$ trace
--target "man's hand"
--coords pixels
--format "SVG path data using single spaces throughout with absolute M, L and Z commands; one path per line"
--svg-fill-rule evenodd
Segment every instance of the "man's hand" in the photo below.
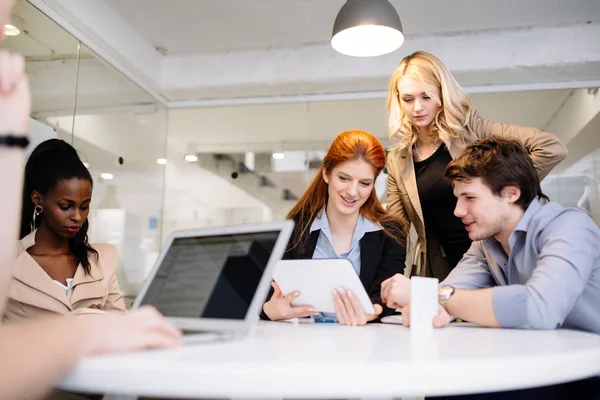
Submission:
M 13 135 L 25 135 L 27 130 L 31 105 L 31 101 L 28 80 L 24 70 L 24 61 L 21 55 L 13 54 L 5 50 L 0 50 L 0 135 L 12 134 Z
M 368 322 L 377 318 L 383 310 L 380 304 L 374 304 L 375 314 L 369 314 L 365 313 L 357 297 L 349 290 L 342 289 L 341 291 L 333 290 L 333 299 L 337 318 L 340 324 L 353 326 L 364 325 Z
M 383 282 L 381 286 L 381 297 L 383 302 L 390 308 L 402 308 L 410 302 L 411 292 L 411 280 L 401 274 L 396 274 Z
M 274 281 L 272 285 L 274 292 L 270 300 L 263 305 L 263 310 L 268 317 L 273 321 L 285 319 L 310 317 L 309 316 L 316 314 L 312 306 L 300 306 L 296 307 L 291 305 L 291 302 L 301 294 L 297 291 L 291 292 L 287 296 L 283 296 L 279 287 Z
M 453 319 L 453 317 L 449 315 L 445 308 L 438 304 L 438 310 L 437 315 L 433 317 L 432 323 L 435 328 L 442 328 L 447 326 Z M 403 325 L 406 327 L 410 327 L 410 304 L 403 308 L 402 314 L 403 320 Z

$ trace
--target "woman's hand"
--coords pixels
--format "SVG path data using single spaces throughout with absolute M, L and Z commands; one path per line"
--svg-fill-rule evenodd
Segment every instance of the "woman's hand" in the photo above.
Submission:
M 340 324 L 353 326 L 364 325 L 368 322 L 377 318 L 383 310 L 380 304 L 374 304 L 375 314 L 369 314 L 365 313 L 357 297 L 350 291 L 345 289 L 344 289 L 333 291 L 333 299 L 337 318 Z
M 274 281 L 272 285 L 274 292 L 270 300 L 263 305 L 263 310 L 270 320 L 274 321 L 278 320 L 296 318 L 301 318 L 308 317 L 315 314 L 313 306 L 292 306 L 291 302 L 301 294 L 297 291 L 292 292 L 285 296 L 283 296 L 279 287 Z

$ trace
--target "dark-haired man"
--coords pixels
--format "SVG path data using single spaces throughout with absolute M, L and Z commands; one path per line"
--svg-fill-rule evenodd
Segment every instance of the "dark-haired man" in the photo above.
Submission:
M 541 190 L 539 179 L 531 159 L 521 144 L 511 139 L 494 137 L 476 141 L 447 166 L 444 176 L 452 181 L 457 201 L 455 215 L 461 218 L 473 243 L 458 265 L 439 286 L 439 312 L 434 321 L 434 327 L 446 326 L 454 317 L 489 327 L 535 329 L 555 329 L 561 327 L 600 333 L 600 230 L 591 218 L 581 210 L 564 207 L 548 200 Z M 409 304 L 410 283 L 405 277 L 397 275 L 382 284 L 382 296 L 390 307 L 400 307 Z M 410 324 L 410 318 L 404 317 L 405 324 Z

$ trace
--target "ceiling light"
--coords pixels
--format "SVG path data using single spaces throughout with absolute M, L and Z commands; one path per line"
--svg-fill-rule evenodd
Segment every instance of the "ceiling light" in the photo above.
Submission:
M 167 164 L 167 159 L 163 158 L 158 158 L 156 161 L 158 164 L 163 165 Z
M 13 25 L 9 24 L 5 24 L 4 27 L 4 34 L 8 36 L 16 36 L 20 34 L 20 29 Z
M 285 154 L 281 152 L 276 152 L 272 154 L 273 159 L 280 160 L 285 158 Z
M 108 180 L 112 180 L 114 176 L 112 174 L 108 173 L 101 173 L 101 175 L 100 175 L 102 179 Z
M 197 155 L 193 154 L 187 154 L 189 155 L 185 155 L 185 161 L 190 162 L 197 162 L 198 160 L 198 159 Z
M 399 48 L 404 42 L 403 28 L 398 14 L 388 0 L 347 0 L 340 10 L 335 20 L 332 34 L 331 45 L 338 52 L 346 55 L 360 57 L 369 57 L 387 54 Z

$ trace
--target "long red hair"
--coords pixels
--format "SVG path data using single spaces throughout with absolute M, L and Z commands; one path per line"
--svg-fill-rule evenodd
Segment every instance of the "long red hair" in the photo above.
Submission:
M 329 176 L 334 168 L 341 163 L 352 160 L 363 160 L 374 168 L 376 178 L 386 165 L 386 155 L 383 147 L 377 137 L 367 132 L 355 130 L 340 133 L 333 141 L 324 158 L 323 162 L 311 184 L 286 217 L 296 222 L 291 249 L 300 246 L 307 237 L 307 233 L 312 222 L 325 207 L 328 201 L 328 186 L 323 177 L 323 172 Z M 401 217 L 396 215 L 388 214 L 377 198 L 375 188 L 373 188 L 368 198 L 361 207 L 360 212 L 367 219 L 381 225 L 385 233 L 400 243 L 404 243 L 405 238 L 408 231 L 408 223 Z

